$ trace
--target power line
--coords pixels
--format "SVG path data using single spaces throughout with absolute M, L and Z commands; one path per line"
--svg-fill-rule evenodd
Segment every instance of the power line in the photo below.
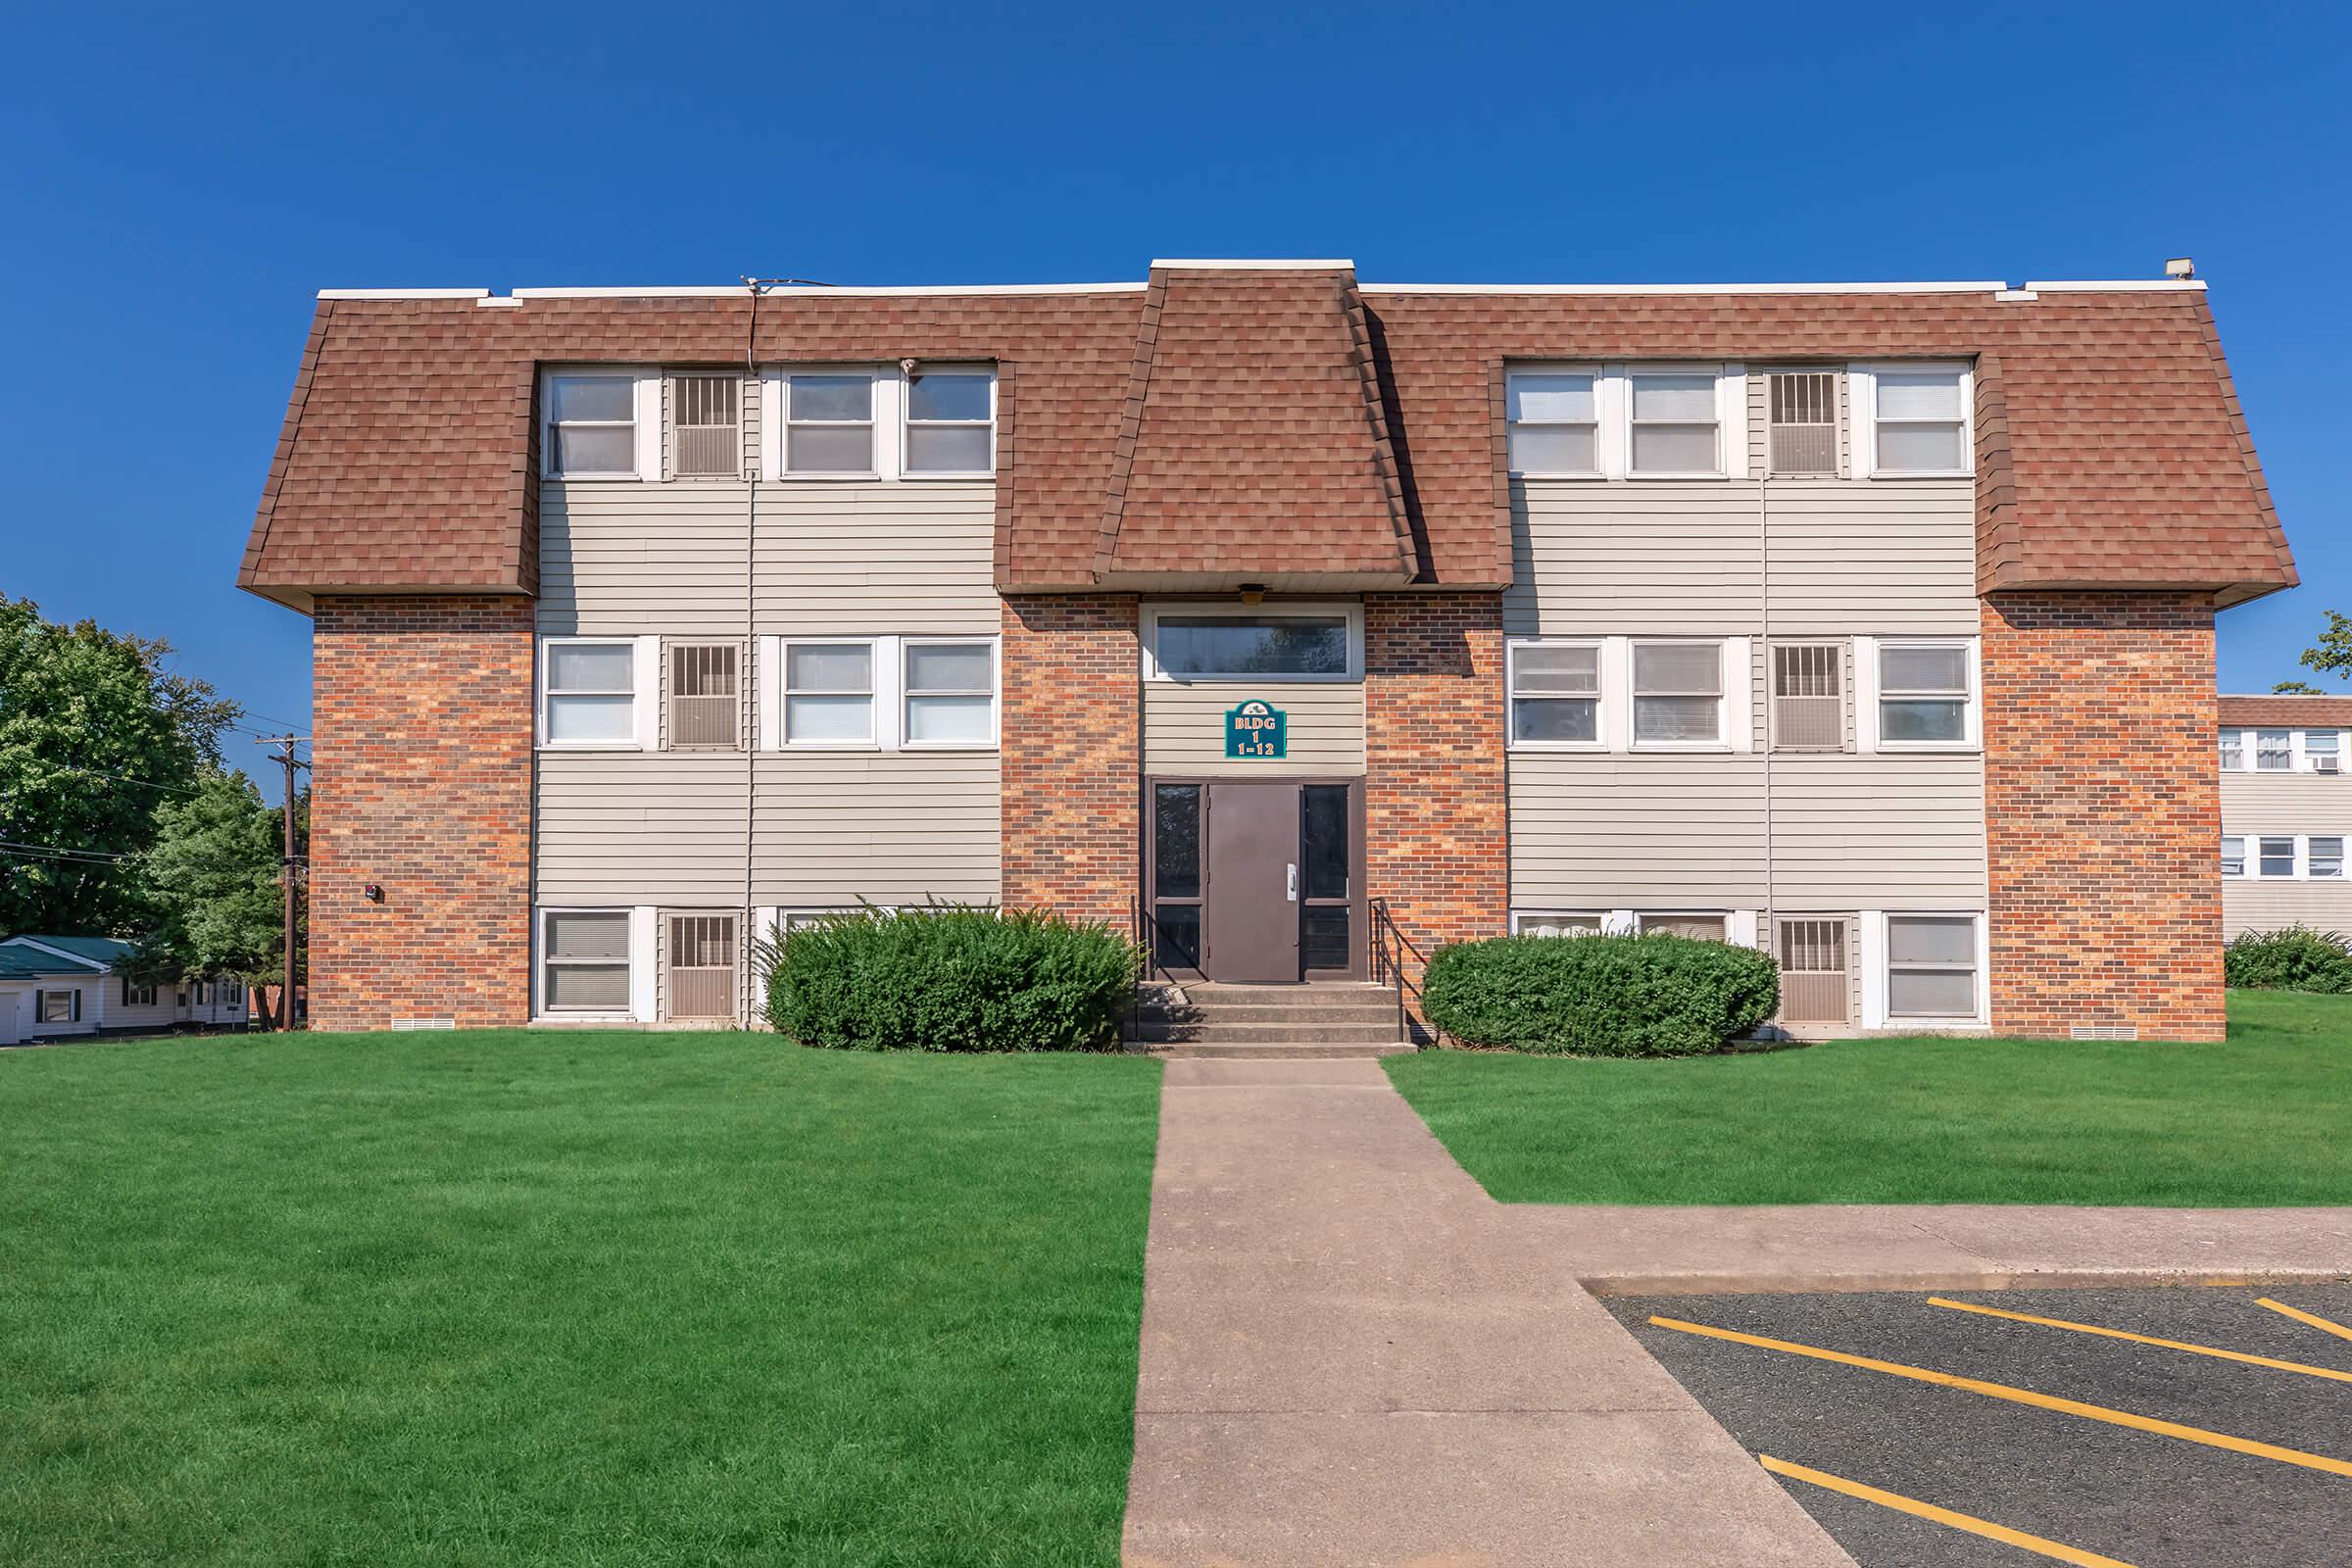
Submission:
M 119 862 L 134 858 L 130 853 L 90 852 L 67 847 L 39 845 L 0 840 L 0 850 L 24 857 L 103 863 Z

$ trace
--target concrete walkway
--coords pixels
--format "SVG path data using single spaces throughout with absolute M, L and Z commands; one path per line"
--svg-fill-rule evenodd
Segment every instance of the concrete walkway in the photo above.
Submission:
M 1741 1207 L 1676 1207 L 1511 1205 L 1505 1210 L 1524 1231 L 1567 1258 L 1587 1287 L 1618 1295 L 1735 1292 L 2054 1288 L 2119 1285 L 2320 1282 L 2352 1277 L 2352 1208 L 2203 1209 L 1975 1205 L 1796 1205 Z
M 1149 1247 L 1136 1442 L 1124 1542 L 1129 1568 L 1850 1568 L 1851 1560 L 1581 1287 L 1576 1259 L 1558 1235 L 1489 1200 L 1438 1144 L 1373 1061 L 1178 1061 L 1166 1068 Z

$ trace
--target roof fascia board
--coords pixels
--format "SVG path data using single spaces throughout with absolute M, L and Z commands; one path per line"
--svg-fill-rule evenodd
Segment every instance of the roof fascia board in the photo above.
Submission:
M 1250 259 L 1153 258 L 1150 264 L 1154 269 L 1202 270 L 1353 270 L 1354 263 L 1348 259 Z
M 2029 280 L 2024 287 L 2032 291 L 2057 293 L 2116 292 L 2201 292 L 2207 289 L 2207 280 L 2192 278 L 2051 281 Z
M 760 296 L 871 297 L 1054 295 L 1140 293 L 1147 286 L 1143 281 L 977 285 L 760 285 Z M 745 285 L 726 286 L 652 286 L 516 287 L 507 299 L 683 298 L 744 298 L 747 292 Z
M 325 288 L 318 291 L 317 298 L 320 300 L 471 300 L 489 297 L 491 291 L 486 288 Z
M 1458 283 L 1418 284 L 1359 282 L 1359 292 L 1387 294 L 1550 295 L 1583 296 L 1914 294 L 1986 293 L 2008 289 L 2006 281 L 1939 281 L 1899 283 L 1573 284 L 1503 284 Z
M 69 963 L 102 974 L 112 966 L 108 963 L 73 954 L 46 944 L 31 936 L 19 936 L 9 939 L 6 946 L 29 948 L 64 960 Z

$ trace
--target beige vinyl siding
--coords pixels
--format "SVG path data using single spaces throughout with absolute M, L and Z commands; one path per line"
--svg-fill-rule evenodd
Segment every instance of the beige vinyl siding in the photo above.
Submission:
M 1267 777 L 1312 773 L 1357 775 L 1366 771 L 1364 687 L 1359 683 L 1293 683 L 1231 681 L 1151 681 L 1144 683 L 1143 727 L 1145 769 L 1148 773 Z M 1234 760 L 1225 757 L 1225 715 L 1230 709 L 1250 699 L 1261 699 L 1286 714 L 1287 758 L 1281 760 Z
M 1742 756 L 1612 756 L 1513 753 L 1509 765 L 1511 905 L 1519 908 L 1756 907 L 1763 902 L 1763 812 L 1762 759 Z
M 1794 479 L 1770 481 L 1515 481 L 1511 489 L 1515 582 L 1504 594 L 1505 631 L 1514 636 L 1606 634 L 1753 635 L 1765 628 L 1763 543 L 1769 531 L 1770 630 L 1775 637 L 1978 631 L 1975 500 L 1971 480 L 1892 482 Z
M 745 552 L 749 484 L 739 480 L 640 484 L 543 484 L 540 518 L 541 580 L 535 619 L 541 633 L 598 635 L 657 632 L 682 637 L 741 635 L 745 618 Z
M 2257 858 L 2253 840 L 2262 835 L 2340 835 L 2352 839 L 2352 776 L 2295 772 L 2224 771 L 2220 775 L 2222 835 L 2246 837 L 2249 867 Z M 2316 880 L 2247 878 L 2222 878 L 2225 935 L 2233 936 L 2248 930 L 2270 930 L 2296 923 L 2352 934 L 2352 878 Z
M 2352 879 L 2302 880 L 2246 878 L 2222 879 L 2225 941 L 2248 931 L 2270 931 L 2296 924 L 2352 935 Z
M 1784 908 L 1841 906 L 1918 909 L 1982 909 L 1987 898 L 1982 758 L 1976 756 L 1856 755 L 1778 754 L 1772 763 L 1773 897 Z
M 747 822 L 744 761 L 739 753 L 569 753 L 541 752 L 537 791 L 537 904 L 550 905 L 718 904 L 722 908 L 743 899 Z
M 999 760 L 996 753 L 812 751 L 805 754 L 762 754 L 757 764 L 758 807 L 754 903 L 789 908 L 928 902 L 994 903 L 1001 898 Z
M 996 634 L 1001 628 L 1000 601 L 994 586 L 994 490 L 989 481 L 867 484 L 793 481 L 760 485 L 758 600 L 760 630 L 789 634 Z

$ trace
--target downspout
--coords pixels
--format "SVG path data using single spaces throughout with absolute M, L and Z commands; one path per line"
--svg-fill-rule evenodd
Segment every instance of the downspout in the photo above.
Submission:
M 755 698 L 745 718 L 746 805 L 744 913 L 747 936 L 756 931 L 755 875 L 757 800 L 757 765 L 760 736 L 760 709 L 769 694 L 757 690 L 758 659 L 756 578 L 757 497 L 760 474 L 761 454 L 754 453 L 747 466 L 744 609 L 745 632 L 742 653 L 743 689 Z M 759 279 L 746 277 L 750 308 L 745 344 L 746 381 L 739 399 L 738 461 L 744 458 L 740 416 L 759 392 L 757 361 L 757 317 L 762 286 Z M 758 1010 L 758 983 L 752 980 L 752 963 L 744 964 L 747 995 L 738 998 L 746 1009 L 745 1024 Z M 751 941 L 742 941 L 738 949 L 748 956 L 753 952 Z M 760 415 L 763 421 L 773 416 L 761 403 Z
M 1773 761 L 1773 652 L 1771 612 L 1769 510 L 1770 447 L 1768 430 L 1766 461 L 1759 478 L 1759 632 L 1764 680 L 1763 814 L 1763 907 L 1759 912 L 1764 928 L 1760 933 L 1766 951 L 1778 963 L 1774 866 Z

